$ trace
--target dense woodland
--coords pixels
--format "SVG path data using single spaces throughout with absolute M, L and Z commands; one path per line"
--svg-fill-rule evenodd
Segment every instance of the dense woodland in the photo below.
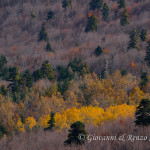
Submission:
M 47 149 L 50 140 L 53 149 L 68 149 L 68 147 L 64 147 L 63 143 L 67 135 L 67 130 L 71 127 L 77 125 L 73 123 L 80 121 L 84 124 L 88 134 L 93 131 L 99 134 L 113 134 L 112 130 L 114 125 L 118 126 L 117 135 L 124 134 L 124 131 L 133 132 L 144 135 L 146 131 L 136 126 L 148 126 L 150 123 L 150 119 L 148 115 L 146 123 L 138 116 L 143 109 L 149 113 L 150 109 L 150 105 L 149 101 L 150 97 L 150 29 L 150 0 L 35 0 L 6 0 L 0 2 L 0 86 L 0 144 L 3 149 L 16 149 L 15 143 L 22 139 L 22 142 L 17 147 L 18 149 Z M 117 144 L 119 149 L 135 149 L 139 148 L 144 150 L 149 147 L 144 147 L 143 142 L 138 145 L 136 143 L 133 148 L 128 141 L 126 144 L 114 143 L 102 143 L 101 148 L 106 147 L 110 150 L 111 145 L 116 150 Z M 72 149 L 89 149 L 93 145 L 84 142 L 81 147 L 72 147 Z M 38 140 L 38 145 L 31 144 L 31 147 L 25 147 L 26 143 L 31 143 L 31 139 Z M 29 141 L 25 140 L 26 136 L 30 136 Z M 44 138 L 46 145 L 43 144 L 44 142 L 40 136 Z M 51 136 L 55 136 L 55 142 L 53 138 L 53 141 Z M 94 149 L 99 149 L 96 144 Z M 61 135 L 58 139 L 58 133 Z M 61 144 L 56 146 L 57 142 Z

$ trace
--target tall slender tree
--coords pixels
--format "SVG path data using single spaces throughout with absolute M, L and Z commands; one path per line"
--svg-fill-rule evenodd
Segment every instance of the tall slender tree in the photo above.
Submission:
M 147 39 L 147 30 L 143 29 L 142 30 L 140 34 L 140 38 L 143 42 L 144 41 Z
M 38 35 L 38 41 L 48 41 L 48 35 L 46 31 L 45 25 L 43 24 L 39 34 Z
M 150 100 L 148 99 L 142 99 L 139 105 L 136 110 L 135 116 L 136 116 L 135 124 L 138 126 L 146 126 L 150 125 Z
M 128 23 L 129 25 L 129 19 L 128 10 L 126 8 L 121 15 L 120 24 L 123 26 L 127 25 Z
M 42 65 L 41 69 L 41 73 L 42 73 L 44 77 L 48 78 L 50 80 L 54 80 L 54 76 L 52 68 L 48 61 L 45 61 Z
M 98 22 L 97 18 L 93 15 L 91 15 L 88 19 L 86 29 L 85 27 L 85 32 L 93 31 L 91 32 L 96 31 L 97 31 L 98 26 Z
M 132 30 L 130 33 L 130 40 L 128 44 L 128 49 L 132 48 L 136 48 L 134 49 L 140 50 L 138 46 L 137 47 L 138 37 L 139 37 L 136 30 Z
M 51 130 L 52 131 L 55 126 L 55 113 L 51 112 L 50 119 L 48 122 L 48 124 L 49 126 L 43 130 Z
M 124 0 L 119 0 L 117 1 L 118 7 L 119 9 L 127 7 L 126 6 L 126 1 Z
M 106 21 L 108 20 L 109 12 L 109 7 L 105 2 L 102 10 L 103 19 Z
M 150 67 L 150 41 L 148 41 L 148 44 L 146 48 L 146 52 L 145 61 L 146 61 L 148 66 Z

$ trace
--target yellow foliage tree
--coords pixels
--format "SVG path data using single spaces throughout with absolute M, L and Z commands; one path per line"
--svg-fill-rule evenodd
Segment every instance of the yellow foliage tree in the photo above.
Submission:
M 39 118 L 38 123 L 42 128 L 47 128 L 48 126 L 48 122 L 50 119 L 50 115 L 43 115 Z
M 25 124 L 30 128 L 28 129 L 32 129 L 36 124 L 36 122 L 34 118 L 32 117 L 27 117 L 25 120 Z
M 135 87 L 130 93 L 129 98 L 129 103 L 132 105 L 138 105 L 140 101 L 144 98 L 145 94 L 141 91 L 139 87 Z
M 21 121 L 22 120 L 18 120 L 17 124 L 16 125 L 16 130 L 20 132 L 25 132 L 24 125 Z

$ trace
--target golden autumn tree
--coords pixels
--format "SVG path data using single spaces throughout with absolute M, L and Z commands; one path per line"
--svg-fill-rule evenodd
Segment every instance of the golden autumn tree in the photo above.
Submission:
M 27 128 L 27 130 L 30 129 L 28 130 L 32 130 L 32 129 L 36 124 L 36 122 L 34 118 L 32 117 L 27 117 L 25 120 L 25 124 Z
M 15 110 L 16 106 L 15 105 L 10 99 L 6 99 L 6 98 L 0 95 L 0 125 L 4 127 L 5 128 L 7 132 L 12 132 L 14 130 L 14 126 L 15 124 L 13 120 L 13 118 L 15 114 Z
M 141 100 L 143 99 L 145 94 L 144 95 L 143 91 L 141 91 L 139 87 L 135 87 L 130 93 L 129 98 L 129 104 L 134 105 L 138 105 Z

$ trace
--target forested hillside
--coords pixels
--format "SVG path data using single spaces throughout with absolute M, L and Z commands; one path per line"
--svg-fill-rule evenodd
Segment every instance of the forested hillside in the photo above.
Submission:
M 35 0 L 1 0 L 0 3 L 0 146 L 2 150 L 7 149 L 16 149 L 20 150 L 35 149 L 45 150 L 52 146 L 52 150 L 59 149 L 92 149 L 92 143 L 88 144 L 87 138 L 79 141 L 77 133 L 84 134 L 84 138 L 90 134 L 110 135 L 113 134 L 120 136 L 123 134 L 145 134 L 149 129 L 150 119 L 149 115 L 150 111 L 150 29 L 150 0 Z M 136 149 L 140 147 L 140 150 L 149 148 L 149 143 L 147 146 L 143 143 L 133 145 L 129 142 L 123 144 L 118 141 L 114 143 L 109 141 L 101 144 L 101 149 L 106 146 L 108 150 L 117 150 Z M 114 125 L 119 128 L 113 131 Z M 96 144 L 94 149 L 100 149 Z M 35 140 L 32 144 L 31 138 Z M 60 133 L 60 137 L 58 139 L 58 133 Z M 26 136 L 30 137 L 26 141 Z M 16 148 L 16 142 L 19 143 Z
M 118 69 L 137 74 L 142 70 L 147 69 L 144 59 L 146 52 L 147 40 L 149 40 L 150 29 L 149 28 L 150 24 L 149 19 L 149 10 L 150 4 L 149 0 L 126 0 L 125 6 L 127 10 L 129 24 L 123 25 L 120 24 L 120 20 L 125 8 L 124 7 L 118 8 L 118 4 L 117 0 L 106 0 L 102 2 L 107 4 L 109 8 L 107 19 L 104 19 L 102 10 L 98 8 L 90 8 L 90 0 L 72 0 L 71 7 L 62 8 L 62 0 L 38 0 L 34 1 L 22 0 L 21 1 L 15 0 L 0 1 L 0 46 L 1 54 L 5 55 L 9 60 L 9 65 L 16 65 L 20 66 L 22 70 L 28 69 L 33 70 L 38 68 L 45 60 L 49 60 L 50 64 L 55 68 L 58 64 L 66 65 L 75 57 L 81 58 L 91 66 L 91 70 L 97 73 L 101 73 L 101 72 L 105 66 L 105 59 L 108 59 L 109 71 L 111 73 Z M 130 32 L 135 29 L 139 36 L 143 29 L 147 31 L 147 38 L 144 42 L 138 38 L 137 46 L 139 47 L 139 51 L 135 48 L 127 49 L 129 40 Z M 84 32 L 87 24 L 88 19 L 93 14 L 97 20 L 97 32 Z M 38 35 L 42 29 L 43 23 L 47 33 L 48 41 L 38 41 Z M 102 54 L 98 57 L 94 55 L 94 51 L 99 45 L 102 49 Z M 46 48 L 47 42 L 49 42 L 54 53 L 52 52 L 46 52 Z M 48 19 L 48 14 L 51 10 L 54 14 L 54 17 Z

